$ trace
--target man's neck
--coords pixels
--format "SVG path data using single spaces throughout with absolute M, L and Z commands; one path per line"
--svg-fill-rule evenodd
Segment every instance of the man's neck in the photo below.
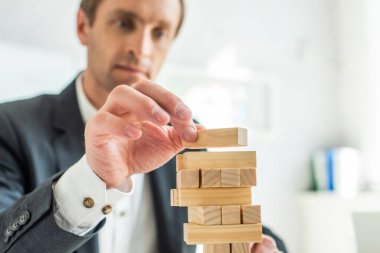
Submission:
M 96 109 L 98 109 L 103 106 L 103 105 L 106 101 L 109 94 L 110 93 L 99 84 L 97 82 L 93 76 L 87 68 L 84 73 L 82 79 L 84 93 L 91 103 Z

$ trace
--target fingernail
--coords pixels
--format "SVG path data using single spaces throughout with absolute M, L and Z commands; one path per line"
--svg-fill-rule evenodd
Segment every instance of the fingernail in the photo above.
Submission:
M 176 114 L 180 119 L 185 120 L 191 118 L 191 114 L 192 114 L 190 109 L 185 105 L 183 104 L 179 104 L 176 109 Z
M 155 107 L 152 112 L 152 113 L 157 121 L 160 122 L 166 122 L 168 120 L 168 116 L 161 108 L 157 107 Z
M 195 129 L 191 127 L 187 127 L 183 133 L 183 136 L 184 140 L 188 142 L 192 142 L 196 140 L 197 138 L 197 134 Z

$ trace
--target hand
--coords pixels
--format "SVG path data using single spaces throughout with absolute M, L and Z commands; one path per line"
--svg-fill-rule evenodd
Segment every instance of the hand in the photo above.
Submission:
M 196 126 L 192 120 L 192 112 L 179 98 L 162 87 L 150 81 L 142 81 L 132 86 L 120 85 L 112 90 L 106 102 L 92 119 L 87 123 L 85 131 L 85 143 L 87 160 L 90 167 L 106 184 L 108 188 L 121 186 L 132 175 L 138 173 L 147 173 L 163 165 L 182 149 L 181 139 L 191 142 L 195 141 L 197 137 L 196 129 L 202 126 Z M 173 126 L 167 126 L 170 121 Z
M 280 253 L 282 252 L 278 250 L 275 240 L 271 237 L 267 235 L 263 235 L 263 238 L 262 243 L 254 243 L 251 248 L 251 253 Z

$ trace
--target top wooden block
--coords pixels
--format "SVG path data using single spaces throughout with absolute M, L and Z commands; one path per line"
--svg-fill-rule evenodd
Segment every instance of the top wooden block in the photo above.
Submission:
M 222 152 L 187 152 L 182 155 L 177 155 L 177 171 L 184 169 L 212 169 L 233 168 L 240 169 L 247 168 L 256 169 L 256 151 L 224 151 Z
M 192 149 L 203 148 L 211 148 L 226 147 L 230 147 L 247 146 L 247 129 L 243 128 L 223 128 L 219 129 L 207 129 L 198 131 L 198 137 L 196 142 L 191 143 L 183 142 L 183 147 Z

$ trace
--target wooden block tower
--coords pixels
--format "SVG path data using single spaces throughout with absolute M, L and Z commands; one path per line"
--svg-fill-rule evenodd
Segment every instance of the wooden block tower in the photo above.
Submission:
M 171 206 L 188 207 L 188 223 L 184 223 L 184 240 L 188 245 L 204 244 L 204 253 L 249 253 L 249 246 L 251 242 L 261 242 L 262 238 L 261 211 L 259 205 L 252 205 L 251 187 L 256 185 L 256 151 L 234 151 L 232 152 L 187 152 L 176 156 L 177 164 L 177 189 L 171 189 Z M 184 143 L 184 147 L 191 148 L 210 148 L 247 146 L 247 130 L 242 128 L 229 128 L 227 129 L 211 129 L 199 131 L 197 141 L 193 143 Z

